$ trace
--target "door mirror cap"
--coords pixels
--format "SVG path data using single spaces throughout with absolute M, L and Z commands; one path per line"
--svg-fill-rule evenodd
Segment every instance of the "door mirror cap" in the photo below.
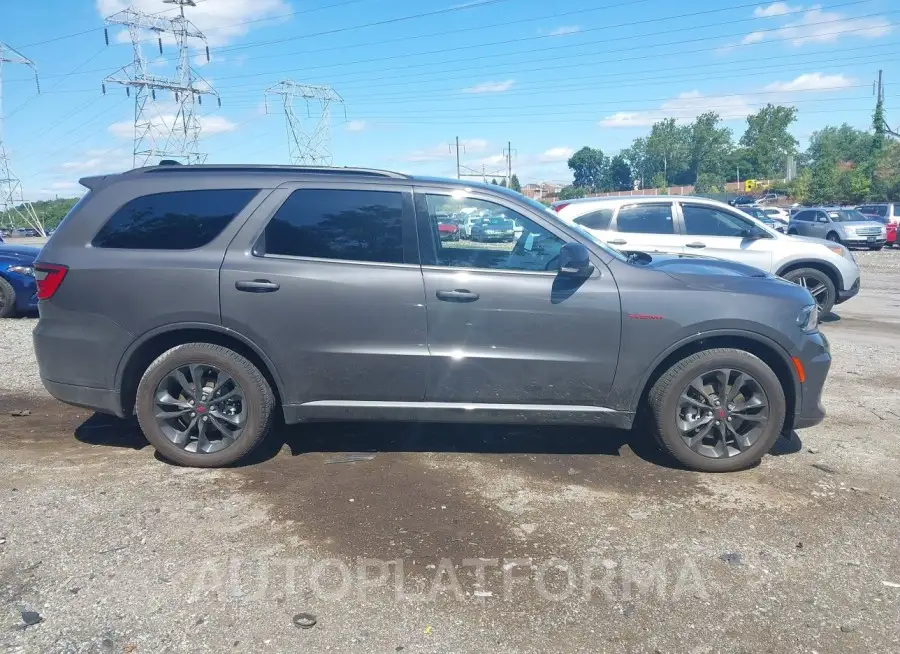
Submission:
M 760 239 L 765 237 L 766 235 L 762 230 L 755 227 L 750 227 L 742 230 L 741 235 L 744 239 L 755 240 Z
M 590 261 L 589 251 L 582 243 L 576 242 L 569 242 L 562 246 L 559 255 L 559 272 L 563 275 L 579 277 L 587 277 L 592 274 L 594 267 Z

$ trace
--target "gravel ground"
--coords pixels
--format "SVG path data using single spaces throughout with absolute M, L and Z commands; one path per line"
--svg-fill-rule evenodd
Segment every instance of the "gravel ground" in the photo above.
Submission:
M 900 445 L 900 357 L 898 349 L 900 251 L 857 254 L 864 269 L 863 292 L 822 326 L 833 344 L 834 364 L 824 399 L 829 415 L 824 423 L 784 442 L 754 470 L 709 476 L 666 467 L 638 434 L 584 429 L 376 424 L 316 425 L 281 431 L 284 440 L 245 467 L 210 472 L 179 468 L 159 461 L 132 424 L 54 403 L 39 389 L 30 344 L 33 318 L 2 322 L 0 331 L 0 649 L 12 652 L 524 652 L 900 652 Z M 294 615 L 315 613 L 314 628 L 297 628 Z M 26 628 L 21 612 L 37 611 L 42 621 Z

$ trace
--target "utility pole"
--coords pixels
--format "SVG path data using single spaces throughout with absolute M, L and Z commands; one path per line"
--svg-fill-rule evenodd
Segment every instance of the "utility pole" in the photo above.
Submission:
M 875 90 L 876 94 L 876 107 L 874 120 L 876 131 L 877 132 L 879 125 L 883 128 L 884 132 L 895 138 L 900 138 L 900 134 L 891 128 L 884 115 L 884 94 L 883 71 L 879 69 L 878 74 L 877 85 Z
M 455 139 L 455 144 L 449 144 L 449 148 L 451 152 L 455 150 L 456 158 L 457 179 L 461 179 L 462 175 L 461 173 L 460 156 L 460 147 L 465 152 L 465 145 L 460 145 L 458 135 Z
M 2 108 L 2 96 L 3 70 L 4 64 L 17 64 L 26 66 L 34 72 L 38 93 L 40 93 L 40 87 L 35 63 L 11 47 L 0 41 L 0 213 L 5 213 L 10 227 L 14 227 L 13 222 L 23 222 L 37 230 L 41 235 L 45 235 L 42 221 L 37 215 L 31 203 L 25 202 L 21 181 L 13 172 L 3 139 Z
M 191 40 L 198 41 L 205 51 L 209 62 L 209 50 L 204 34 L 185 18 L 185 7 L 196 7 L 196 0 L 162 0 L 167 4 L 178 5 L 179 15 L 172 18 L 142 12 L 131 7 L 106 18 L 105 40 L 109 44 L 108 26 L 120 25 L 128 29 L 133 49 L 133 61 L 103 80 L 102 88 L 105 95 L 107 83 L 124 85 L 129 98 L 133 88 L 135 97 L 133 165 L 137 167 L 148 165 L 153 158 L 181 160 L 189 164 L 204 163 L 207 155 L 197 151 L 202 126 L 195 112 L 204 95 L 214 96 L 221 107 L 221 100 L 215 90 L 193 70 L 190 64 Z M 169 78 L 147 73 L 147 62 L 143 55 L 141 43 L 147 32 L 156 33 L 160 55 L 163 51 L 163 35 L 173 37 L 178 51 L 177 63 L 174 77 Z M 174 96 L 175 112 L 157 104 L 157 91 L 167 91 Z
M 343 104 L 343 98 L 331 87 L 300 84 L 291 80 L 284 80 L 265 91 L 266 110 L 268 114 L 268 95 L 276 95 L 281 97 L 286 123 L 290 162 L 292 165 L 333 166 L 333 159 L 330 149 L 330 107 L 333 102 Z M 296 112 L 294 105 L 296 99 L 304 100 L 306 109 L 305 116 Z M 314 115 L 310 108 L 310 101 L 318 105 Z
M 507 161 L 507 187 L 509 187 L 511 182 L 512 172 L 512 158 L 516 152 L 512 149 L 510 140 L 508 142 L 508 146 L 503 152 L 504 155 Z

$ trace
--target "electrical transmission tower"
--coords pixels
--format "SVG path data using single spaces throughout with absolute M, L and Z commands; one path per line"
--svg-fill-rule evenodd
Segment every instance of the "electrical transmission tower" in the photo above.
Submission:
M 221 107 L 221 101 L 215 90 L 192 69 L 190 62 L 190 52 L 192 41 L 204 47 L 208 62 L 209 50 L 204 34 L 185 18 L 184 8 L 196 6 L 195 0 L 163 0 L 164 3 L 177 5 L 180 13 L 173 18 L 144 13 L 131 7 L 106 18 L 106 25 L 121 25 L 128 29 L 133 48 L 133 61 L 103 81 L 103 92 L 106 93 L 106 85 L 113 83 L 123 85 L 130 97 L 133 88 L 135 97 L 133 164 L 136 168 L 148 164 L 153 158 L 181 160 L 189 164 L 203 163 L 207 156 L 197 151 L 202 126 L 197 116 L 197 105 L 201 105 L 203 96 L 208 95 L 215 97 Z M 161 55 L 164 38 L 174 40 L 178 53 L 177 64 L 174 77 L 165 77 L 149 74 L 141 45 L 148 32 L 156 35 Z M 157 92 L 170 92 L 175 102 L 157 102 Z M 108 46 L 109 40 L 107 27 L 106 40 Z
M 330 107 L 333 102 L 343 104 L 343 99 L 335 90 L 329 87 L 301 84 L 286 79 L 265 91 L 266 109 L 268 114 L 268 95 L 276 95 L 281 97 L 286 121 L 290 161 L 294 165 L 333 166 L 333 160 L 330 150 Z M 298 99 L 305 101 L 305 112 L 297 113 L 293 102 Z
M 31 204 L 25 201 L 21 183 L 12 170 L 9 157 L 6 151 L 3 139 L 2 108 L 2 94 L 3 68 L 5 64 L 21 64 L 30 68 L 34 71 L 38 94 L 41 93 L 35 63 L 5 43 L 0 42 L 0 212 L 5 214 L 9 227 L 13 227 L 15 223 L 24 223 L 36 229 L 44 236 L 43 225 Z

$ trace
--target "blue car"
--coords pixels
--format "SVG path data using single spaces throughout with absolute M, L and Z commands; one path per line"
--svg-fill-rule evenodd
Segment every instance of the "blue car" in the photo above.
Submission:
M 36 311 L 38 301 L 36 295 L 37 289 L 34 275 L 33 264 L 41 249 L 35 247 L 8 245 L 0 245 L 0 318 L 6 318 L 22 312 Z

